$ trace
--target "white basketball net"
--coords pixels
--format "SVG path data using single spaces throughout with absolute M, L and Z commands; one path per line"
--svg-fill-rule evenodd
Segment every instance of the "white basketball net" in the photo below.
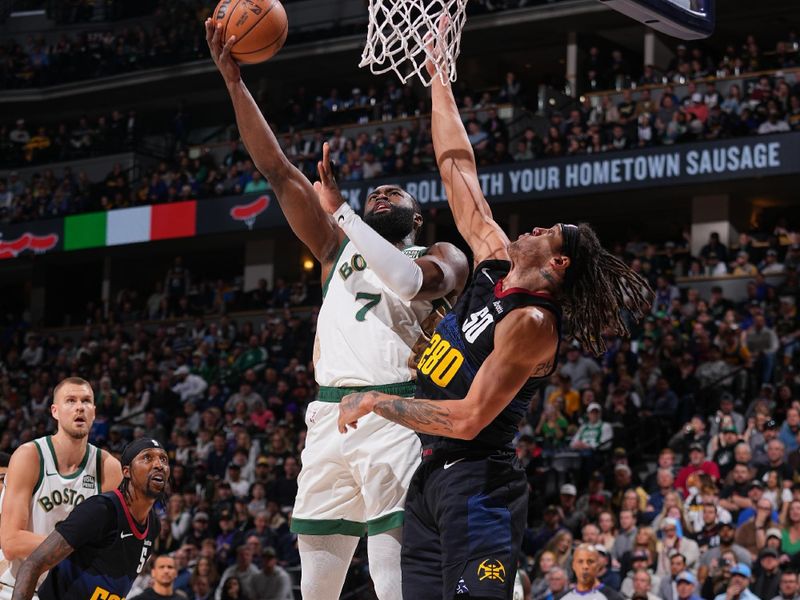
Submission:
M 369 0 L 369 25 L 366 43 L 359 66 L 364 67 L 369 66 L 373 74 L 382 74 L 394 69 L 403 84 L 416 75 L 428 87 L 437 75 L 443 84 L 456 81 L 456 60 L 459 54 L 461 33 L 466 19 L 466 0 Z M 435 66 L 435 75 L 431 77 L 425 65 L 429 58 Z M 443 21 L 442 15 L 448 15 Z

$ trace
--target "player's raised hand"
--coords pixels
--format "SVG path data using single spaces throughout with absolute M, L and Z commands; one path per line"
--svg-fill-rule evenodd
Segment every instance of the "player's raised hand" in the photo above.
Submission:
M 236 40 L 236 36 L 232 36 L 226 41 L 222 40 L 223 32 L 223 28 L 222 23 L 215 23 L 213 19 L 209 18 L 205 20 L 206 40 L 213 60 L 225 80 L 226 84 L 237 82 L 240 78 L 240 70 L 238 65 L 231 55 L 230 50 Z
M 427 59 L 425 65 L 429 76 L 435 79 L 439 79 L 439 73 L 442 73 L 446 82 L 449 78 L 449 74 L 447 68 L 447 63 L 443 48 L 447 46 L 446 35 L 447 29 L 450 19 L 448 12 L 444 12 L 439 16 L 438 27 L 438 34 L 435 36 L 429 32 L 425 46 Z
M 323 145 L 323 155 L 322 159 L 317 165 L 320 181 L 314 182 L 314 188 L 317 193 L 322 208 L 329 214 L 333 214 L 344 202 L 343 198 L 334 177 L 330 157 L 329 145 L 326 141 Z

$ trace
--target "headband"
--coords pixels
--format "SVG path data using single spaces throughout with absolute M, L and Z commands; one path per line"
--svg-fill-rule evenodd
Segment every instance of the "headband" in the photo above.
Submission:
M 577 252 L 579 241 L 579 230 L 577 225 L 561 223 L 562 235 L 563 240 L 562 253 L 573 260 Z
M 129 466 L 138 454 L 147 449 L 152 448 L 164 449 L 160 443 L 153 439 L 147 438 L 140 438 L 128 444 L 123 450 L 121 458 L 121 467 Z

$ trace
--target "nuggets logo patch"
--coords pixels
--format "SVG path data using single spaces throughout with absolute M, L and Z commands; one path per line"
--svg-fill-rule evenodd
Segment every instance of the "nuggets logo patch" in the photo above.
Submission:
M 505 567 L 500 560 L 486 559 L 478 567 L 477 573 L 480 581 L 486 580 L 497 581 L 504 583 L 506 574 Z

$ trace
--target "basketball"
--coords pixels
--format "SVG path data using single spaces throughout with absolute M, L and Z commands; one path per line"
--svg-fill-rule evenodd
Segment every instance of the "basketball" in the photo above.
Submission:
M 286 39 L 288 31 L 288 21 L 285 10 L 279 0 L 221 0 L 216 7 L 213 17 L 215 23 L 223 23 L 223 41 L 227 41 L 232 36 L 237 36 L 231 51 L 232 58 L 241 63 L 253 64 L 266 61 L 279 51 Z

